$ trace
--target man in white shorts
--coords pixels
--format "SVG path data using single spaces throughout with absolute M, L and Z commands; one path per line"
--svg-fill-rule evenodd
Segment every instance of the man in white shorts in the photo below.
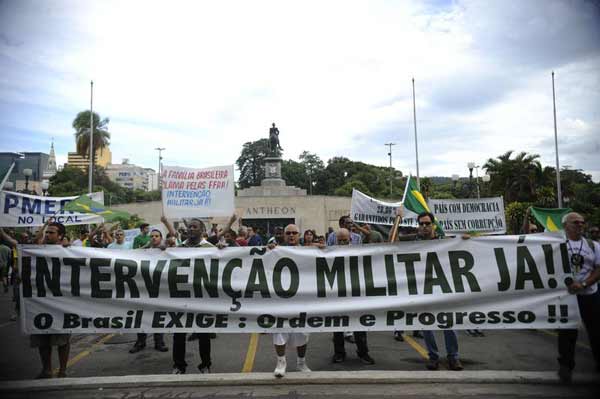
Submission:
M 273 342 L 277 356 L 277 363 L 274 372 L 275 377 L 281 378 L 285 375 L 287 366 L 286 357 L 286 345 L 289 344 L 296 347 L 297 351 L 297 371 L 304 372 L 309 372 L 311 371 L 307 365 L 305 358 L 309 334 L 303 333 L 277 333 L 273 335 Z M 281 245 L 290 246 L 299 246 L 299 227 L 293 224 L 289 224 L 284 231 L 284 243 Z M 277 245 L 275 244 L 269 244 L 269 248 L 272 249 Z

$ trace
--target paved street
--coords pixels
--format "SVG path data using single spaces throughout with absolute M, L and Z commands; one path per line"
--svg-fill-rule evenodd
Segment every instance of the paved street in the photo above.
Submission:
M 557 367 L 556 358 L 556 335 L 551 331 L 507 330 L 485 331 L 485 337 L 470 337 L 464 331 L 459 332 L 460 355 L 466 371 L 514 370 L 525 371 L 555 371 Z M 135 340 L 135 335 L 104 334 L 100 335 L 73 335 L 68 377 L 96 377 L 169 374 L 172 368 L 171 352 L 162 353 L 154 350 L 151 334 L 146 348 L 135 354 L 127 353 Z M 347 359 L 343 364 L 333 364 L 330 360 L 333 350 L 331 334 L 311 334 L 307 356 L 308 364 L 313 371 L 423 371 L 426 354 L 423 340 L 409 336 L 404 343 L 395 341 L 391 332 L 375 332 L 368 334 L 370 353 L 377 363 L 369 366 L 362 364 L 356 356 L 353 344 L 346 343 Z M 248 335 L 232 334 L 219 334 L 213 341 L 213 373 L 272 373 L 276 362 L 270 335 L 260 334 Z M 20 380 L 33 378 L 40 370 L 37 351 L 29 347 L 29 340 L 20 333 L 17 322 L 9 322 L 10 297 L 3 293 L 0 297 L 0 331 L 2 335 L 0 365 L 0 380 Z M 378 386 L 377 390 L 368 390 L 369 383 L 356 388 L 343 384 L 319 389 L 317 385 L 295 387 L 289 385 L 271 390 L 257 386 L 251 389 L 257 396 L 304 397 L 318 397 L 327 392 L 334 397 L 364 397 L 368 391 L 377 396 L 393 396 L 400 389 L 390 384 Z M 484 384 L 475 396 L 489 397 L 492 392 L 497 396 L 514 395 L 530 392 L 546 397 L 558 397 L 562 393 L 576 396 L 589 391 L 590 387 L 571 388 L 532 386 L 517 387 L 507 384 L 492 389 L 492 385 Z M 437 384 L 402 384 L 402 392 L 416 397 L 428 392 L 432 395 L 447 393 L 450 397 L 459 396 L 475 385 L 462 386 L 454 383 L 449 391 Z M 584 331 L 578 343 L 576 373 L 587 373 L 594 370 L 593 359 Z M 221 387 L 190 388 L 190 392 L 215 397 L 242 397 L 243 387 L 238 386 L 232 389 Z M 171 397 L 165 391 L 179 393 L 179 397 L 185 397 L 186 384 L 178 384 L 176 392 L 170 388 L 150 388 L 144 397 Z M 198 373 L 196 366 L 199 362 L 196 342 L 189 342 L 187 348 L 188 374 Z M 112 394 L 109 388 L 102 396 L 117 397 L 128 390 L 119 389 Z M 295 354 L 288 351 L 288 371 L 295 365 Z M 171 335 L 166 335 L 166 342 L 170 349 L 172 342 Z M 440 333 L 437 344 L 443 347 L 443 340 Z M 140 394 L 139 389 L 129 392 L 136 395 Z M 52 364 L 57 365 L 56 354 Z

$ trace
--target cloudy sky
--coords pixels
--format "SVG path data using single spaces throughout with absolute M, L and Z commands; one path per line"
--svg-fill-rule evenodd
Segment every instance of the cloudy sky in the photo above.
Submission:
M 75 147 L 71 124 L 77 112 L 89 108 L 89 81 L 94 80 L 94 110 L 110 118 L 111 148 L 115 164 L 126 157 L 136 164 L 154 168 L 157 162 L 156 146 L 166 147 L 164 164 L 200 167 L 235 163 L 243 143 L 266 137 L 272 121 L 280 127 L 284 157 L 295 159 L 304 150 L 316 153 L 324 160 L 337 156 L 388 166 L 386 142 L 395 142 L 393 165 L 405 173 L 415 170 L 412 95 L 411 78 L 415 78 L 420 175 L 468 175 L 467 162 L 482 163 L 511 149 L 539 154 L 544 165 L 554 165 L 554 141 L 551 72 L 555 71 L 560 164 L 584 170 L 600 180 L 600 2 L 579 0 L 397 1 L 97 1 L 32 1 L 0 0 L 0 151 L 48 151 L 53 137 L 60 164 Z

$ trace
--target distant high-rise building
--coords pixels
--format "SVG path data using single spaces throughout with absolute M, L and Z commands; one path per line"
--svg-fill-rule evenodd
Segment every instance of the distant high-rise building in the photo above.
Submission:
M 84 171 L 87 171 L 89 164 L 89 158 L 83 157 L 76 152 L 69 152 L 68 157 L 67 166 L 72 167 L 76 167 Z M 95 151 L 95 156 L 96 158 L 95 165 L 105 168 L 112 163 L 112 155 L 109 147 L 103 147 L 105 148 L 100 148 Z

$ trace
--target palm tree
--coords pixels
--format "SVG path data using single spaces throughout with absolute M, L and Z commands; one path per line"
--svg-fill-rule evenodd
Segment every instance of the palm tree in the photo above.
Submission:
M 85 158 L 89 158 L 90 136 L 90 111 L 83 111 L 78 113 L 72 124 L 73 128 L 77 131 L 75 133 L 76 145 L 76 150 L 79 155 Z M 107 130 L 109 119 L 107 118 L 101 119 L 97 113 L 93 113 L 93 133 L 94 165 L 95 163 L 95 155 L 97 150 L 108 147 L 110 138 L 110 134 Z
M 507 203 L 515 201 L 534 201 L 536 189 L 541 182 L 543 175 L 543 170 L 538 159 L 540 155 L 534 154 L 528 154 L 525 152 L 518 153 L 515 158 L 511 159 L 513 151 L 507 151 L 506 153 L 499 156 L 495 159 L 489 159 L 483 167 L 491 177 L 491 186 L 494 191 L 498 192 L 502 192 Z

